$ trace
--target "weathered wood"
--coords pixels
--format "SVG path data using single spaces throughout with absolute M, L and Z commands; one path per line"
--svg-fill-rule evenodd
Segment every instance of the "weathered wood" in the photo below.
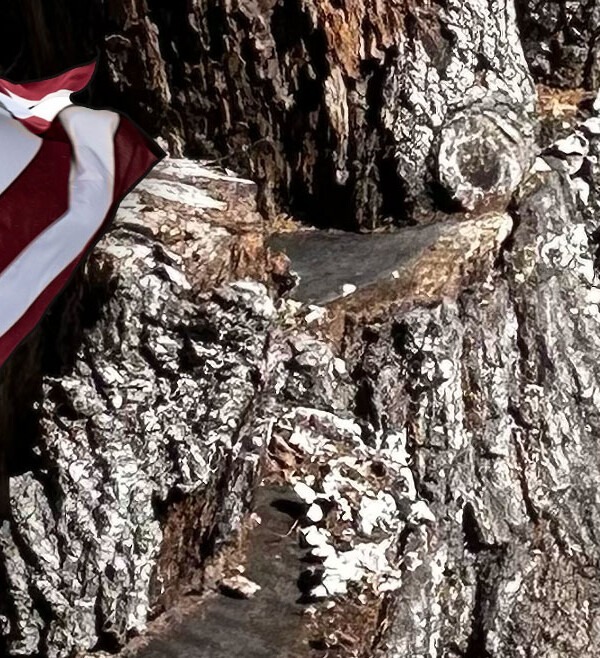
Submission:
M 481 180 L 464 164 L 438 162 L 438 152 L 458 142 L 468 158 L 487 158 L 489 166 L 502 169 L 501 154 L 515 148 L 524 168 L 529 159 L 528 122 L 533 106 L 533 88 L 518 38 L 512 1 L 423 3 L 350 0 L 341 4 L 304 0 L 300 2 L 193 2 L 185 17 L 171 10 L 132 0 L 125 5 L 108 3 L 110 21 L 120 27 L 117 34 L 107 36 L 106 48 L 113 84 L 123 102 L 137 106 L 133 113 L 153 112 L 147 120 L 166 131 L 190 153 L 225 154 L 229 163 L 258 181 L 262 210 L 272 213 L 281 202 L 303 213 L 315 224 L 368 229 L 390 221 L 407 221 L 419 210 L 447 205 L 455 193 L 469 208 L 481 201 L 462 194 L 457 187 L 481 187 L 488 193 L 495 182 L 501 188 L 504 180 Z
M 334 612 L 319 608 L 309 632 L 341 655 L 513 657 L 598 656 L 598 431 L 598 292 L 594 272 L 600 194 L 598 121 L 548 156 L 549 166 L 529 170 L 535 155 L 534 79 L 527 70 L 521 41 L 536 81 L 592 87 L 597 83 L 596 3 L 544 3 L 503 0 L 443 0 L 432 2 L 198 0 L 167 5 L 148 0 L 39 3 L 29 0 L 7 9 L 0 63 L 13 77 L 45 75 L 90 58 L 98 46 L 102 59 L 93 99 L 128 112 L 154 134 L 162 134 L 174 154 L 209 154 L 255 177 L 267 223 L 256 211 L 253 186 L 186 160 L 168 160 L 128 199 L 115 228 L 98 246 L 84 271 L 30 342 L 15 355 L 0 381 L 0 439 L 11 442 L 12 519 L 0 527 L 0 651 L 3 655 L 63 657 L 82 651 L 117 650 L 183 594 L 209 590 L 228 561 L 241 559 L 254 490 L 263 477 L 303 480 L 325 497 L 336 476 L 343 485 L 315 524 L 332 532 L 315 586 L 338 593 Z M 299 230 L 272 217 L 291 207 L 315 225 L 365 229 L 402 226 L 391 238 L 313 233 L 278 238 L 304 279 L 291 296 L 327 307 L 310 309 L 288 300 L 274 309 L 275 286 L 290 284 L 285 261 L 271 255 L 265 243 L 276 230 Z M 361 546 L 372 548 L 376 566 L 356 567 L 349 594 L 335 562 Z M 387 506 L 365 520 L 366 510 L 383 499 Z
M 32 58 L 29 69 L 37 74 L 87 54 L 95 42 L 103 57 L 96 88 L 96 99 L 127 111 L 153 134 L 163 133 L 174 154 L 219 156 L 258 182 L 262 210 L 273 215 L 281 205 L 302 213 L 314 224 L 367 229 L 391 222 L 424 219 L 423 211 L 452 207 L 453 198 L 470 210 L 496 194 L 503 202 L 529 165 L 534 92 L 519 40 L 512 0 L 425 3 L 348 0 L 341 4 L 322 2 L 194 1 L 186 12 L 174 5 L 161 7 L 145 0 L 100 3 L 89 0 L 74 13 L 64 1 L 46 9 L 30 0 L 23 12 Z M 499 174 L 486 179 L 469 162 L 482 160 Z M 86 39 L 71 39 L 72 25 L 62 17 L 72 15 L 73 25 L 82 25 Z

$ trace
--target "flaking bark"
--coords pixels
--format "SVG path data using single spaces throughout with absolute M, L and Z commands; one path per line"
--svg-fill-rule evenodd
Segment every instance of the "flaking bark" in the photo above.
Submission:
M 340 4 L 310 0 L 294 2 L 236 2 L 195 0 L 186 11 L 142 0 L 124 2 L 84 2 L 74 14 L 64 2 L 44 9 L 28 1 L 20 17 L 34 57 L 13 71 L 46 74 L 79 58 L 91 57 L 95 43 L 103 58 L 94 100 L 119 106 L 154 134 L 163 133 L 175 154 L 219 156 L 257 181 L 262 212 L 273 214 L 282 206 L 304 214 L 313 224 L 369 229 L 391 222 L 426 221 L 431 210 L 451 208 L 454 201 L 470 210 L 497 194 L 503 202 L 530 161 L 534 90 L 520 43 L 512 0 L 424 3 L 351 0 Z M 73 42 L 65 13 L 84 26 L 85 40 Z M 487 167 L 504 173 L 486 180 L 470 162 L 472 157 L 485 162 Z M 504 154 L 508 152 L 517 169 L 510 175 L 505 172 Z M 47 56 L 50 42 L 63 33 L 68 37 Z M 447 151 L 458 151 L 458 161 L 449 161 Z
M 268 217 L 292 208 L 315 225 L 367 229 L 417 222 L 420 226 L 396 232 L 377 258 L 384 235 L 344 237 L 294 234 L 299 225 L 261 219 L 254 204 L 255 187 L 187 160 L 168 160 L 129 198 L 118 222 L 50 316 L 2 372 L 0 426 L 13 483 L 11 520 L 0 528 L 0 646 L 5 655 L 67 657 L 82 651 L 119 650 L 154 617 L 188 591 L 205 592 L 241 554 L 255 489 L 277 461 L 286 476 L 307 477 L 302 465 L 277 454 L 294 433 L 336 446 L 347 457 L 377 454 L 379 473 L 397 473 L 377 446 L 408 455 L 397 475 L 376 486 L 395 501 L 388 566 L 397 568 L 402 586 L 378 597 L 367 587 L 360 619 L 342 620 L 355 601 L 338 595 L 338 617 L 317 616 L 316 633 L 357 626 L 355 646 L 335 645 L 340 655 L 511 657 L 600 656 L 597 492 L 599 296 L 595 271 L 599 190 L 597 125 L 593 123 L 534 172 L 534 81 L 591 88 L 597 84 L 597 3 L 543 3 L 507 0 L 421 3 L 361 1 L 195 2 L 167 7 L 150 0 L 42 4 L 28 1 L 7 10 L 0 60 L 12 77 L 48 75 L 102 53 L 93 100 L 127 111 L 147 129 L 166 138 L 173 154 L 213 155 L 257 179 L 260 208 Z M 293 278 L 266 245 L 269 233 L 292 230 L 277 242 L 305 278 L 292 296 L 324 306 L 321 310 L 274 303 Z M 315 488 L 328 472 L 311 470 Z M 79 28 L 86 39 L 62 39 Z M 306 324 L 309 312 L 324 319 Z

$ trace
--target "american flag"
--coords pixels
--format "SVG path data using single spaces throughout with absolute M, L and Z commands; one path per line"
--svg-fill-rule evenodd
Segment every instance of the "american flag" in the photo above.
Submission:
M 104 109 L 97 110 L 74 104 L 70 95 L 85 88 L 93 76 L 95 67 L 93 63 L 72 69 L 52 78 L 20 84 L 0 78 L 0 368 L 15 348 L 36 326 L 53 300 L 65 286 L 78 265 L 104 232 L 122 199 L 166 154 L 131 121 L 119 113 Z

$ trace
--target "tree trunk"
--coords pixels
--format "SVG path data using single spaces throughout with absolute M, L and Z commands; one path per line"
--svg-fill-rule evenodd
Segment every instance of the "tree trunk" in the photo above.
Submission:
M 256 229 L 261 221 L 249 210 L 243 221 L 245 183 L 212 182 L 222 197 L 236 190 L 234 216 L 220 203 L 180 180 L 200 184 L 207 171 L 184 163 L 184 171 L 173 174 L 164 166 L 127 198 L 114 231 L 96 249 L 81 279 L 54 309 L 36 339 L 20 348 L 4 371 L 4 389 L 23 401 L 23 414 L 10 405 L 13 434 L 11 467 L 12 518 L 0 534 L 5 655 L 68 656 L 76 649 L 113 648 L 122 644 L 128 634 L 143 627 L 149 612 L 169 603 L 180 590 L 202 588 L 207 555 L 226 559 L 219 546 L 239 533 L 259 469 L 260 449 L 247 441 L 247 433 L 261 435 L 254 419 L 263 384 L 259 373 L 273 307 L 259 279 L 269 282 L 271 267 Z M 220 289 L 221 281 L 250 275 L 257 282 Z M 216 290 L 211 297 L 198 297 L 207 288 Z M 165 200 L 176 195 L 178 203 Z
M 148 0 L 44 4 L 30 0 L 6 9 L 0 62 L 10 78 L 45 76 L 91 58 L 97 45 L 102 61 L 91 100 L 118 107 L 167 142 L 173 155 L 208 156 L 255 179 L 256 186 L 219 168 L 180 158 L 166 160 L 127 198 L 114 227 L 43 324 L 3 369 L 0 384 L 0 430 L 11 476 L 11 518 L 0 527 L 0 652 L 7 656 L 70 657 L 82 652 L 115 652 L 149 629 L 160 637 L 138 655 L 231 656 L 228 627 L 240 608 L 204 598 L 191 635 L 163 627 L 166 612 L 186 595 L 207 595 L 248 556 L 249 572 L 265 578 L 285 544 L 273 544 L 267 511 L 261 536 L 250 513 L 281 489 L 297 517 L 288 536 L 299 534 L 312 565 L 300 580 L 305 597 L 336 599 L 300 619 L 295 602 L 281 606 L 281 625 L 269 586 L 250 603 L 252 625 L 240 627 L 237 644 L 250 652 L 257 641 L 268 655 L 309 655 L 308 641 L 333 655 L 511 657 L 600 656 L 598 485 L 599 303 L 595 266 L 600 196 L 600 118 L 574 129 L 592 109 L 546 88 L 542 119 L 546 138 L 557 126 L 571 136 L 537 158 L 535 84 L 592 88 L 597 85 L 596 2 L 571 5 L 504 0 L 389 1 L 363 0 L 224 1 L 163 4 Z M 378 231 L 366 235 L 312 229 L 282 216 L 284 210 L 316 226 Z M 281 589 L 294 592 L 302 562 L 286 562 Z
M 262 210 L 272 213 L 282 200 L 316 224 L 355 228 L 373 228 L 392 221 L 405 222 L 421 216 L 421 211 L 450 206 L 455 196 L 470 210 L 488 196 L 506 197 L 516 182 L 505 173 L 501 154 L 517 150 L 515 161 L 526 170 L 531 148 L 529 134 L 534 92 L 518 37 L 511 0 L 487 3 L 454 1 L 439 4 L 351 0 L 342 3 L 303 1 L 291 2 L 194 2 L 187 14 L 132 0 L 128 4 L 109 3 L 109 19 L 121 29 L 106 39 L 106 52 L 115 89 L 136 115 L 149 110 L 153 129 L 168 128 L 188 154 L 226 154 L 229 163 L 259 181 Z M 468 166 L 470 156 L 484 158 L 489 167 L 500 169 L 498 179 L 482 180 Z M 447 152 L 459 141 L 458 162 L 446 162 Z M 141 95 L 139 84 L 126 88 L 134 79 L 153 92 Z
M 168 135 L 173 153 L 227 156 L 228 163 L 258 181 L 262 210 L 272 214 L 282 202 L 317 224 L 370 229 L 390 222 L 427 221 L 432 210 L 464 206 L 471 210 L 495 197 L 504 202 L 530 163 L 534 93 L 517 32 L 512 0 L 489 2 L 453 0 L 440 4 L 351 0 L 340 4 L 307 0 L 288 2 L 193 2 L 188 12 L 175 6 L 161 7 L 150 1 L 107 2 L 104 9 L 103 65 L 98 88 L 102 100 L 122 108 L 153 132 Z M 71 10 L 68 3 L 57 3 L 51 11 L 30 0 L 24 13 L 36 74 L 88 52 L 88 40 L 74 41 L 70 24 L 61 18 Z M 91 22 L 99 3 L 87 2 L 76 13 L 76 24 L 85 23 L 85 33 L 99 33 L 98 21 Z M 471 163 L 474 157 L 499 173 L 485 179 Z M 67 38 L 50 56 L 46 52 L 61 34 Z M 510 152 L 513 168 L 503 157 Z M 30 42 L 39 33 L 38 44 Z
M 598 27 L 600 20 L 600 3 L 596 0 L 577 3 L 566 3 L 559 0 L 544 1 L 526 0 L 517 0 L 517 8 L 522 29 L 525 53 L 530 64 L 532 73 L 538 80 L 552 86 L 572 89 L 579 87 L 598 89 L 600 82 Z

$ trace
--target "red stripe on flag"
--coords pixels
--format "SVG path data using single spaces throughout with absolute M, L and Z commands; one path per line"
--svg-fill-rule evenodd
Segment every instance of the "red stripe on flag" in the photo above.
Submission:
M 0 196 L 0 273 L 4 270 L 25 247 L 40 233 L 68 210 L 69 196 L 69 176 L 71 165 L 72 148 L 65 135 L 64 141 L 44 140 L 37 154 L 22 172 Z
M 54 77 L 38 81 L 28 82 L 24 84 L 19 84 L 13 83 L 8 80 L 0 78 L 0 91 L 10 92 L 25 99 L 32 101 L 37 101 L 54 92 L 65 89 L 74 92 L 80 91 L 88 85 L 94 74 L 96 63 L 93 62 L 87 65 L 76 67 Z
M 46 131 L 51 126 L 51 122 L 44 119 L 40 117 L 34 116 L 24 118 L 17 118 L 28 130 L 37 135 L 40 135 Z
M 152 140 L 142 133 L 126 117 L 122 117 L 114 139 L 115 151 L 115 182 L 113 194 L 113 203 L 102 228 L 89 243 L 84 253 L 64 269 L 45 289 L 27 311 L 4 335 L 0 336 L 0 365 L 1 367 L 20 342 L 36 327 L 51 304 L 65 287 L 79 264 L 106 229 L 123 198 L 150 170 L 165 155 Z M 65 130 L 53 124 L 50 133 L 58 140 Z M 45 161 L 46 166 L 52 169 L 53 161 Z

